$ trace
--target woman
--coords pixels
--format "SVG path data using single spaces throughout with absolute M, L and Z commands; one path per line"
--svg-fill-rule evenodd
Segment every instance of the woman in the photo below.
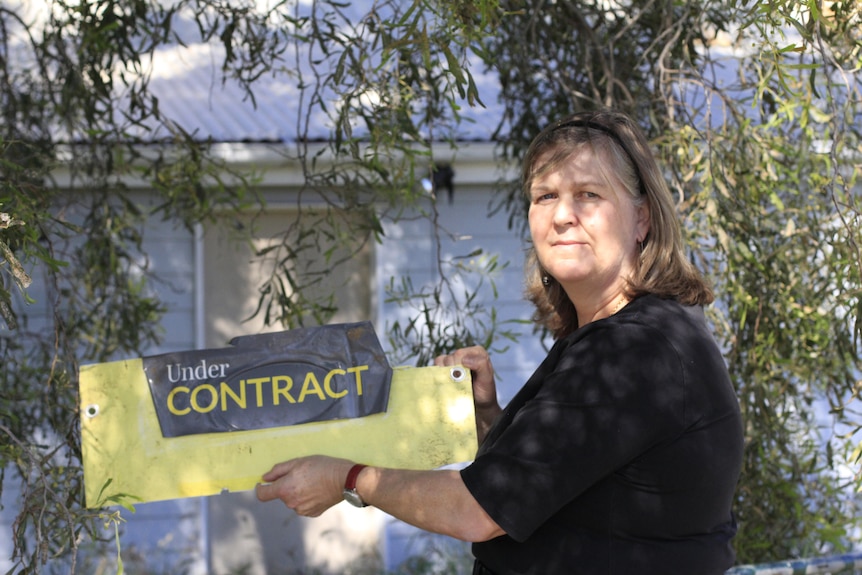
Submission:
M 474 462 L 463 470 L 414 471 L 365 467 L 344 460 L 321 457 L 302 458 L 274 466 L 257 490 L 260 500 L 279 499 L 302 515 L 317 515 L 340 500 L 346 477 L 349 496 L 424 529 L 474 542 L 475 574 L 652 574 L 709 575 L 722 573 L 734 563 L 730 542 L 736 530 L 730 507 L 741 464 L 742 431 L 738 406 L 721 353 L 709 332 L 701 306 L 712 302 L 713 294 L 685 257 L 671 195 L 642 133 L 630 119 L 615 112 L 574 115 L 543 130 L 528 148 L 521 177 L 528 200 L 532 245 L 528 260 L 528 295 L 536 306 L 536 318 L 557 340 L 545 360 L 504 411 L 498 406 L 492 366 L 486 350 L 475 346 L 435 359 L 437 365 L 462 365 L 471 369 L 480 448 Z

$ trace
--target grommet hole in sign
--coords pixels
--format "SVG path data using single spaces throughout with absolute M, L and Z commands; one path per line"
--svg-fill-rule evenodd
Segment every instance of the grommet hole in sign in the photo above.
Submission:
M 84 411 L 86 417 L 91 419 L 98 415 L 99 411 L 99 406 L 96 404 L 91 404 L 86 407 Z
M 453 367 L 450 372 L 450 376 L 452 380 L 456 382 L 460 382 L 464 380 L 466 375 L 466 370 L 461 367 Z

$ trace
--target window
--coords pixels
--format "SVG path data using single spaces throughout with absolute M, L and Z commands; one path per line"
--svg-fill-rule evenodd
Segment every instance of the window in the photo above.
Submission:
M 285 264 L 305 297 L 324 307 L 336 307 L 338 312 L 322 319 L 327 323 L 341 323 L 371 319 L 372 309 L 371 300 L 372 288 L 371 245 L 360 238 L 339 238 L 334 234 L 300 234 L 291 230 L 299 214 L 294 210 L 270 210 L 264 213 L 239 220 L 225 221 L 209 227 L 204 236 L 205 323 L 206 347 L 221 347 L 238 335 L 287 329 L 278 321 L 276 305 L 271 308 L 270 326 L 265 325 L 265 308 L 255 315 L 261 296 L 261 288 L 269 282 L 290 249 L 299 254 L 294 262 Z M 273 291 L 283 290 L 289 297 L 297 297 L 283 270 L 278 280 L 269 283 Z M 251 243 L 241 237 L 250 228 L 253 233 Z M 304 326 L 316 325 L 315 318 L 306 318 Z M 254 250 L 272 249 L 261 256 L 255 256 Z

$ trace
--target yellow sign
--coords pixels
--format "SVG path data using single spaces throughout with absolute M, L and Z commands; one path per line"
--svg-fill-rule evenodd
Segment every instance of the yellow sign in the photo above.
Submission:
M 81 428 L 86 504 L 92 508 L 112 503 L 118 495 L 131 496 L 140 501 L 155 501 L 252 489 L 273 464 L 299 456 L 319 454 L 341 457 L 372 465 L 417 469 L 429 469 L 473 459 L 477 446 L 470 376 L 469 371 L 459 367 L 396 368 L 393 372 L 387 411 L 363 417 L 253 430 L 168 437 L 162 435 L 148 382 L 140 359 L 82 366 L 80 376 Z

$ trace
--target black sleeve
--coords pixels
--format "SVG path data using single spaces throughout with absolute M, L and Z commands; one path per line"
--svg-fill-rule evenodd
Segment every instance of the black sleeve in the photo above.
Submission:
M 678 354 L 659 330 L 640 324 L 619 325 L 609 322 L 604 326 L 595 328 L 564 350 L 554 371 L 545 377 L 536 395 L 521 407 L 508 426 L 461 474 L 465 484 L 486 512 L 515 540 L 524 541 L 552 515 L 574 498 L 657 443 L 682 433 L 685 417 L 683 372 Z

